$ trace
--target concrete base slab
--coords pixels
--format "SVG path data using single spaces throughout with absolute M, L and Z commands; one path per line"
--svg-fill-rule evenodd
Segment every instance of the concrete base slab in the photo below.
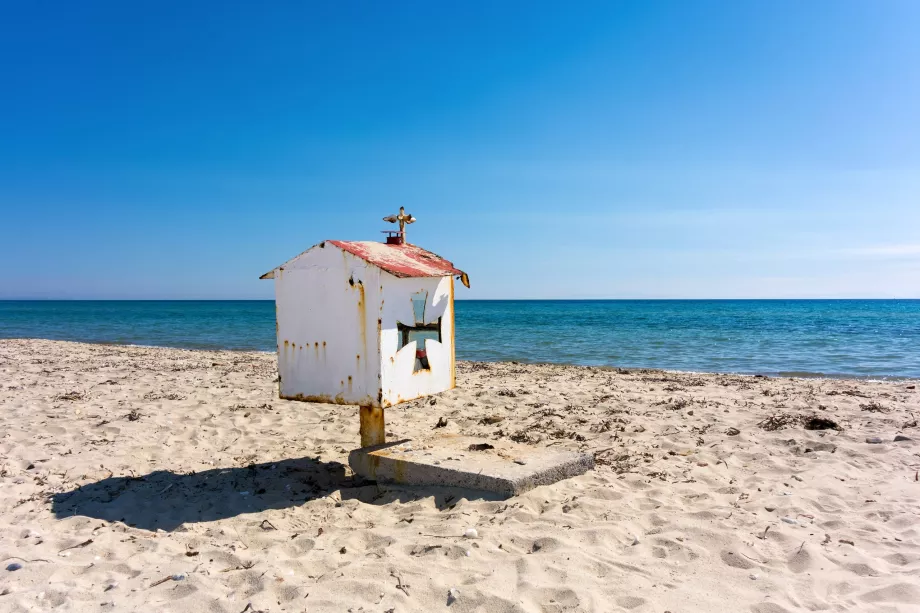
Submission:
M 445 486 L 493 492 L 506 497 L 516 495 L 538 486 L 551 484 L 567 478 L 579 475 L 594 467 L 593 456 L 581 453 L 549 450 L 502 441 L 486 441 L 463 436 L 439 435 L 423 441 L 404 440 L 382 445 L 354 450 L 349 455 L 349 464 L 355 473 L 368 479 L 411 485 Z

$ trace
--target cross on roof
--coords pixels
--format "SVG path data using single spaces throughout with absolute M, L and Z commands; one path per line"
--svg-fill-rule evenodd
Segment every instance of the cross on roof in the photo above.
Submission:
M 399 231 L 405 242 L 405 225 L 413 223 L 417 220 L 410 214 L 405 212 L 404 207 L 400 207 L 399 214 L 397 215 L 391 215 L 383 218 L 383 220 L 392 223 L 399 223 Z

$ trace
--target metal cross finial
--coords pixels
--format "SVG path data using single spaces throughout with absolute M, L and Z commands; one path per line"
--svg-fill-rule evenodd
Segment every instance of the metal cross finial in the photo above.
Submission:
M 405 225 L 413 223 L 417 220 L 410 214 L 406 213 L 404 207 L 400 207 L 399 214 L 397 215 L 391 215 L 383 218 L 383 220 L 392 223 L 399 223 L 399 229 L 404 241 L 405 239 Z

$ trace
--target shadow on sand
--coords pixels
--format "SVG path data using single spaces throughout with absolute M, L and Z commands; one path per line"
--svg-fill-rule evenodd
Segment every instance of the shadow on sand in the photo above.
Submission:
M 115 522 L 150 531 L 160 530 L 171 531 L 185 523 L 208 522 L 266 510 L 290 508 L 337 491 L 343 500 L 356 500 L 372 504 L 385 504 L 396 501 L 408 501 L 433 496 L 437 507 L 443 509 L 454 505 L 461 497 L 492 499 L 489 495 L 480 492 L 434 487 L 419 488 L 396 486 L 378 486 L 357 476 L 346 476 L 345 466 L 337 462 L 324 462 L 316 458 L 299 458 L 232 468 L 218 468 L 186 474 L 178 474 L 167 471 L 156 471 L 140 477 L 111 477 L 52 496 L 52 510 L 58 519 L 78 515 Z

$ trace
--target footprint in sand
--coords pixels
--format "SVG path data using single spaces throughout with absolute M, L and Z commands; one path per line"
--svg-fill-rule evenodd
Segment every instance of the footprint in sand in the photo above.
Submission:
M 799 574 L 813 569 L 814 565 L 814 561 L 810 553 L 807 548 L 800 548 L 794 552 L 787 562 L 787 567 L 793 572 Z
M 760 603 L 751 607 L 751 613 L 790 613 L 789 610 L 777 604 L 773 603 Z
M 873 603 L 901 603 L 915 605 L 920 605 L 920 587 L 914 584 L 908 583 L 896 583 L 883 588 L 878 589 L 867 592 L 857 597 L 864 602 Z
M 853 563 L 842 565 L 845 569 L 861 577 L 875 577 L 880 576 L 881 573 L 867 564 L 861 563 Z
M 640 597 L 634 596 L 624 596 L 616 599 L 617 604 L 622 607 L 626 609 L 633 609 L 641 606 L 645 604 L 646 600 Z
M 730 567 L 745 570 L 747 570 L 755 567 L 756 565 L 743 556 L 738 553 L 724 550 L 720 553 L 720 557 L 723 563 Z
M 881 558 L 890 564 L 898 566 L 905 566 L 909 564 L 914 561 L 917 561 L 920 557 L 914 557 L 912 558 L 902 553 L 894 553 Z

